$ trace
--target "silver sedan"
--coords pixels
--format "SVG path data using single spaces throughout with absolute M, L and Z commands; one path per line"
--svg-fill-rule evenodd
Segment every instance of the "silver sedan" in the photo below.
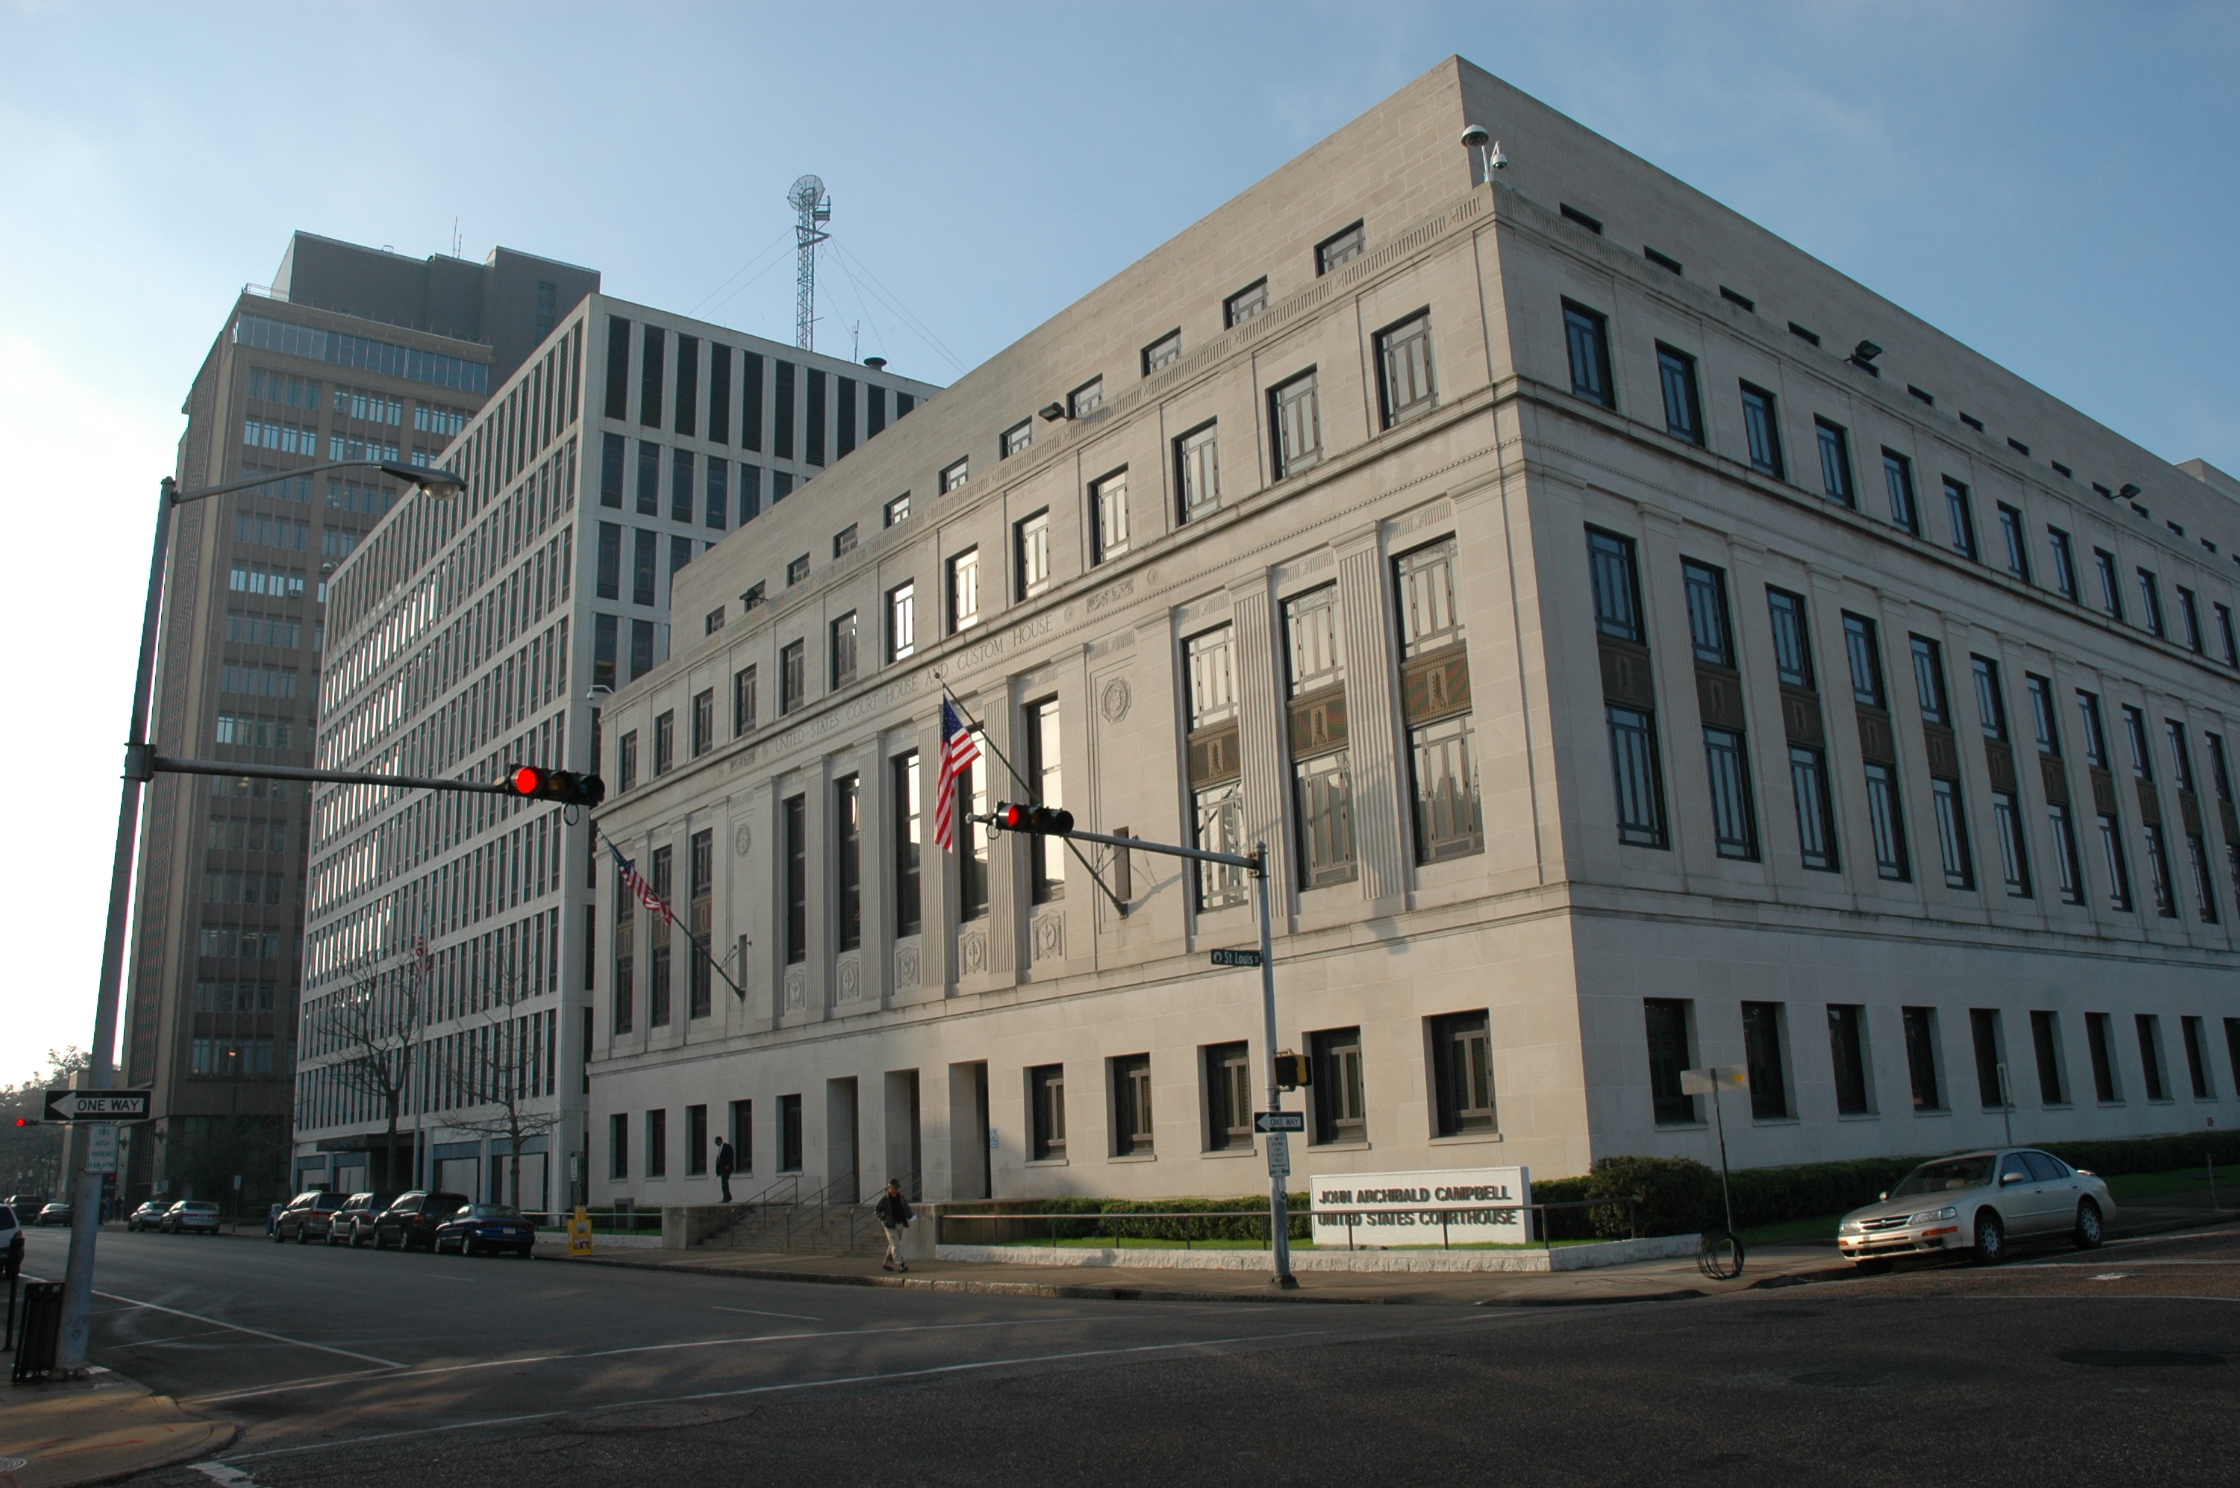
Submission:
M 1838 1248 L 1845 1257 L 1864 1263 L 1902 1254 L 1969 1249 L 1976 1264 L 1993 1264 L 2004 1258 L 2010 1241 L 2065 1236 L 2083 1250 L 2097 1247 L 2115 1207 L 2104 1180 L 2044 1152 L 2028 1148 L 1987 1150 L 1958 1154 L 1921 1164 L 1877 1202 L 1846 1214 L 1839 1225 Z

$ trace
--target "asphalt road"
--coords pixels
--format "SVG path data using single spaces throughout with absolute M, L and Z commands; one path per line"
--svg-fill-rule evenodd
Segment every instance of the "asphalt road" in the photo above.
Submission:
M 557 1475 L 582 1488 L 785 1482 L 1122 1482 L 1239 1476 L 1256 1483 L 1378 1483 L 1450 1476 L 1554 1484 L 1872 1484 L 2070 1482 L 2230 1483 L 2240 1443 L 2240 1228 L 2030 1255 L 1983 1272 L 1945 1265 L 1702 1300 L 1568 1308 L 1093 1302 L 833 1287 L 535 1262 L 273 1247 L 249 1241 L 104 1234 L 96 1358 L 245 1430 L 224 1460 L 260 1488 L 322 1488 L 401 1472 L 499 1482 Z M 34 1234 L 27 1271 L 58 1271 L 63 1237 Z M 210 1488 L 210 1475 L 181 1470 L 137 1480 L 141 1488 Z

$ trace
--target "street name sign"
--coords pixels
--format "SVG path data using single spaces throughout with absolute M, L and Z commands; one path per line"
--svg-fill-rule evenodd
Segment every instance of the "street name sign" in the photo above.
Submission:
M 44 1120 L 50 1122 L 96 1121 L 101 1122 L 146 1120 L 150 1114 L 151 1092 L 144 1090 L 65 1090 L 47 1090 Z
M 1303 1133 L 1305 1129 L 1305 1112 L 1256 1112 L 1255 1125 L 1258 1132 L 1265 1133 Z
M 1262 953 L 1256 949 L 1234 948 L 1216 948 L 1211 951 L 1211 964 L 1216 967 L 1246 967 L 1255 968 L 1262 966 Z
M 1687 1095 L 1716 1094 L 1722 1089 L 1747 1089 L 1747 1068 L 1743 1064 L 1681 1070 L 1682 1093 Z

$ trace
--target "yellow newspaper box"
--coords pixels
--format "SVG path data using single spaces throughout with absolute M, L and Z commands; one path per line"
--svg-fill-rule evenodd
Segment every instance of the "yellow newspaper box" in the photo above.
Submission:
M 589 1257 L 593 1250 L 593 1236 L 592 1223 L 587 1209 L 579 1205 L 574 1211 L 567 1226 L 569 1258 Z

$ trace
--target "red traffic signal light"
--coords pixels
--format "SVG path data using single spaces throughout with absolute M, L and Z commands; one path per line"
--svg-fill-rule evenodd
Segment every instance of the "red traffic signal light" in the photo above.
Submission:
M 1064 836 L 1072 832 L 1075 824 L 1072 814 L 1064 809 L 1038 805 L 1005 802 L 998 803 L 993 814 L 993 824 L 998 830 Z
M 37 1119 L 25 1117 L 19 1117 L 14 1119 L 14 1125 L 19 1128 L 33 1127 L 41 1124 Z
M 603 781 L 596 775 L 549 769 L 531 765 L 522 765 L 511 768 L 506 781 L 509 793 L 524 799 L 551 801 L 564 804 L 594 807 L 603 802 L 605 791 Z

